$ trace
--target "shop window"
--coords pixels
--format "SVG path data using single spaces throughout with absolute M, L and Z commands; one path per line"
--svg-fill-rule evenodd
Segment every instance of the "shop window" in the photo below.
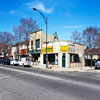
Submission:
M 81 63 L 80 58 L 78 54 L 70 54 L 70 63 L 78 63 L 76 62 L 80 63 L 80 61 Z
M 37 39 L 36 42 L 36 48 L 40 48 L 40 39 Z
M 58 54 L 48 54 L 48 64 L 54 64 L 52 65 L 57 64 L 58 64 Z M 46 54 L 44 54 L 44 62 L 42 63 L 46 64 Z

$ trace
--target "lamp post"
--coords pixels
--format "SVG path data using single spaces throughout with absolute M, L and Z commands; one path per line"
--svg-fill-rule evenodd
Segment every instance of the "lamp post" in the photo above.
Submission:
M 47 17 L 43 15 L 40 11 L 35 8 L 33 8 L 33 10 L 39 12 L 43 19 L 46 25 L 46 68 L 48 68 L 48 61 L 47 48 L 47 23 L 48 25 L 47 21 Z

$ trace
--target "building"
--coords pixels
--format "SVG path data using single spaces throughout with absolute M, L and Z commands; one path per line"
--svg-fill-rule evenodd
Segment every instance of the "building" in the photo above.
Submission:
M 1 43 L 0 46 L 0 59 L 5 59 L 7 58 L 11 59 L 12 55 L 10 55 L 11 51 L 11 45 L 3 43 Z
M 54 42 L 48 43 L 47 47 L 48 61 L 48 66 L 61 68 L 76 67 L 80 67 L 84 66 L 85 62 L 84 55 L 84 45 L 75 43 L 68 41 L 58 41 Z M 41 59 L 41 66 L 46 67 L 45 64 L 46 66 L 46 46 L 45 42 L 42 46 Z
M 40 30 L 38 30 L 34 32 L 30 33 L 30 37 L 29 46 L 29 53 L 31 57 L 32 62 L 40 62 L 40 56 L 42 48 L 42 44 L 45 42 L 46 42 L 46 34 L 42 32 L 41 28 Z M 53 41 L 53 36 L 47 35 L 47 39 L 49 39 L 47 41 L 49 42 Z
M 85 51 L 85 62 L 86 60 L 85 65 L 88 66 L 94 66 L 97 60 L 100 59 L 100 48 L 86 48 Z
M 17 43 L 13 45 L 12 46 L 12 50 L 11 50 L 13 57 L 11 58 L 15 59 L 19 59 L 19 60 L 23 57 L 27 57 L 28 53 L 27 44 L 26 46 L 26 41 L 22 41 L 24 42 Z

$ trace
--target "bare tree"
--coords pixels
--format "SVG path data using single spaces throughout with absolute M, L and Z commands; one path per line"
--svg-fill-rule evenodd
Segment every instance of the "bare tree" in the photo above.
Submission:
M 100 37 L 96 39 L 95 44 L 97 47 L 98 48 L 100 48 Z
M 70 36 L 71 41 L 75 42 L 76 43 L 81 43 L 81 36 L 80 32 L 76 31 L 73 31 L 72 34 L 71 38 Z
M 14 38 L 14 37 L 11 33 L 7 32 L 1 32 L 0 35 L 0 48 L 1 46 L 0 51 L 5 53 L 4 54 L 6 57 L 6 55 L 8 52 L 8 50 L 11 44 L 13 44 Z
M 27 45 L 27 50 L 28 50 L 28 46 L 29 46 L 29 38 L 30 38 L 29 36 L 30 36 L 30 33 L 33 32 L 38 29 L 38 26 L 36 25 L 36 21 L 34 21 L 32 18 L 28 18 L 27 20 L 26 18 L 22 18 L 22 19 L 20 19 L 20 25 L 19 26 L 15 26 L 13 27 L 13 31 L 15 35 L 15 43 L 17 43 L 17 51 L 19 51 L 19 42 L 25 41 L 25 44 Z M 27 56 L 28 56 L 28 53 L 27 53 Z M 19 53 L 19 52 L 18 52 Z M 19 54 L 18 55 L 19 55 Z
M 3 34 L 4 33 L 0 32 L 0 43 L 3 43 Z
M 27 51 L 28 49 L 29 42 L 28 41 L 30 37 L 29 37 L 31 32 L 33 32 L 37 30 L 38 28 L 37 24 L 36 26 L 36 20 L 35 22 L 32 18 L 26 19 L 24 18 L 20 20 L 21 25 L 19 26 L 22 27 L 24 31 L 24 35 L 25 37 L 24 38 L 26 42 L 27 47 Z M 27 54 L 28 56 L 28 53 Z
M 11 33 L 7 32 L 1 32 L 0 35 L 0 43 L 9 44 L 13 44 L 14 38 L 14 37 Z
M 99 27 L 97 35 L 97 39 L 95 40 L 95 44 L 97 48 L 100 48 L 100 29 Z
M 96 46 L 95 41 L 97 40 L 98 28 L 94 27 L 88 27 L 90 28 L 86 28 L 83 32 L 82 34 L 82 38 L 83 38 L 85 42 L 84 41 L 85 46 L 91 48 L 95 48 Z
M 3 43 L 8 44 L 13 44 L 14 38 L 14 37 L 11 33 L 7 32 L 3 32 Z
M 13 26 L 13 29 L 15 40 L 17 50 L 18 60 L 19 58 L 19 43 L 23 41 L 24 41 L 24 31 L 22 27 L 20 26 Z
M 20 26 L 13 26 L 13 30 L 15 39 L 15 43 L 18 43 L 24 41 L 24 31 L 22 27 Z
M 35 21 L 31 18 L 27 19 L 23 18 L 24 19 L 20 19 L 20 21 L 21 25 L 20 25 L 23 29 L 24 30 L 25 40 L 29 40 L 30 31 L 31 32 L 36 31 L 38 28 L 37 24 L 36 26 L 36 21 Z

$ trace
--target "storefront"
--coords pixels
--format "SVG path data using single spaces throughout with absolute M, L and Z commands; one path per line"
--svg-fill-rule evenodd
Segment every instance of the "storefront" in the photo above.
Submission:
M 38 50 L 34 51 L 29 51 L 29 52 L 31 59 L 32 62 L 40 62 L 40 56 L 41 50 Z
M 75 44 L 71 42 L 67 42 L 66 41 L 62 42 L 57 42 L 49 43 L 47 46 L 48 63 L 48 66 L 51 65 L 49 66 L 53 65 L 53 67 L 56 66 L 61 68 L 74 67 L 80 67 L 84 65 L 84 46 L 79 44 Z M 44 65 L 45 67 L 46 63 L 46 44 L 43 44 L 42 47 L 42 51 L 40 56 L 41 58 L 41 65 Z
M 48 60 L 48 64 L 57 65 L 58 63 L 58 53 L 57 52 L 55 53 L 53 52 L 53 48 L 54 49 L 52 44 L 49 44 L 48 48 L 47 46 L 47 52 Z M 44 47 L 42 48 L 43 60 L 43 64 L 46 64 L 46 47 Z
M 58 53 L 51 53 L 53 54 L 48 54 L 48 64 L 57 65 L 58 65 Z M 44 60 L 43 58 L 43 64 L 46 64 L 46 54 L 44 54 L 43 56 Z

